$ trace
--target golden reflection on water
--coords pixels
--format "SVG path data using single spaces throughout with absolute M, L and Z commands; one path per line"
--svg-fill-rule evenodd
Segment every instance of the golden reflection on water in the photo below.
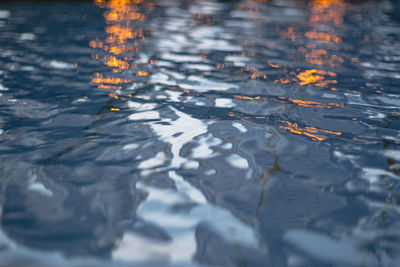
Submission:
M 304 34 L 304 35 L 308 41 L 305 50 L 306 51 L 305 58 L 307 63 L 314 65 L 332 67 L 339 67 L 344 61 L 342 57 L 333 53 L 339 50 L 338 44 L 342 43 L 342 38 L 336 34 L 336 28 L 340 26 L 343 22 L 343 17 L 346 10 L 346 4 L 341 0 L 315 0 L 310 3 L 310 12 L 309 23 L 312 28 Z M 299 82 L 300 85 L 312 84 L 319 87 L 330 88 L 332 90 L 337 90 L 331 85 L 337 84 L 336 73 L 332 71 L 326 71 L 318 69 L 310 69 L 298 74 Z M 329 76 L 329 81 L 324 77 Z
M 301 86 L 314 86 L 336 91 L 337 81 L 337 74 L 334 69 L 340 67 L 344 60 L 341 56 L 336 53 L 341 50 L 339 46 L 342 42 L 342 39 L 336 32 L 340 27 L 343 22 L 343 18 L 347 8 L 346 3 L 342 0 L 315 0 L 308 3 L 310 14 L 308 20 L 309 29 L 301 34 L 294 26 L 290 26 L 285 30 L 278 30 L 280 37 L 288 39 L 300 46 L 297 50 L 304 55 L 305 61 L 313 67 L 303 70 L 290 71 L 283 77 L 278 78 L 273 82 L 283 84 L 297 84 Z M 279 121 L 284 125 L 278 126 L 293 133 L 304 135 L 316 140 L 321 141 L 327 138 L 325 134 L 341 135 L 340 132 L 324 130 L 313 127 L 300 127 L 295 123 L 287 121 Z M 288 98 L 291 102 L 300 106 L 322 108 L 343 107 L 343 104 L 333 103 L 329 103 L 325 104 L 317 102 Z M 321 69 L 321 67 L 330 68 L 329 70 Z
M 326 139 L 328 137 L 323 134 L 331 134 L 340 136 L 343 133 L 339 132 L 326 130 L 313 127 L 305 126 L 307 127 L 299 127 L 296 123 L 292 123 L 288 121 L 279 121 L 284 125 L 278 126 L 281 128 L 289 131 L 292 133 L 303 135 L 310 137 L 314 140 L 322 141 Z
M 324 66 L 334 68 L 339 67 L 345 60 L 336 52 L 340 50 L 339 44 L 342 43 L 342 39 L 335 31 L 341 26 L 346 8 L 346 3 L 342 0 L 315 0 L 309 2 L 310 12 L 308 23 L 311 28 L 303 33 L 297 31 L 295 27 L 291 26 L 284 30 L 279 30 L 279 34 L 282 38 L 286 38 L 300 46 L 297 51 L 304 54 L 305 60 L 308 64 L 316 66 L 315 67 L 294 73 L 290 73 L 286 76 L 275 80 L 275 83 L 279 83 L 283 84 L 294 83 L 301 85 L 311 85 L 326 88 L 335 91 L 336 87 L 331 87 L 339 82 L 335 78 L 337 75 L 333 70 L 327 71 L 319 68 Z
M 320 24 L 322 22 L 332 23 L 332 22 L 336 25 L 341 25 L 343 22 L 343 17 L 346 10 L 346 6 L 343 0 L 313 0 L 312 3 L 310 21 L 312 23 Z
M 297 48 L 300 53 L 304 55 L 305 62 L 311 66 L 309 68 L 292 70 L 284 66 L 268 62 L 269 67 L 278 68 L 285 73 L 283 77 L 276 78 L 274 82 L 284 85 L 297 84 L 301 86 L 313 86 L 335 91 L 338 83 L 337 78 L 337 73 L 333 70 L 339 67 L 345 61 L 341 56 L 336 53 L 341 50 L 339 46 L 343 41 L 339 34 L 336 33 L 336 29 L 343 23 L 343 17 L 346 10 L 346 4 L 341 0 L 316 0 L 308 2 L 310 12 L 307 30 L 302 33 L 295 25 L 291 25 L 285 29 L 277 29 L 279 34 L 280 38 L 290 40 Z M 343 134 L 339 131 L 335 131 L 322 129 L 312 126 L 300 125 L 291 121 L 277 119 L 275 121 L 280 129 L 283 129 L 291 133 L 308 137 L 315 141 L 322 141 L 326 139 L 330 136 L 339 136 Z M 340 103 L 323 103 L 292 98 L 279 97 L 275 98 L 267 98 L 260 96 L 252 96 L 234 95 L 234 98 L 246 101 L 251 101 L 266 100 L 291 104 L 305 107 L 327 109 L 345 107 Z M 270 178 L 277 172 L 281 171 L 279 164 L 279 156 L 275 149 L 270 143 L 270 138 L 267 143 L 275 159 L 273 165 L 270 169 L 265 171 L 258 177 L 254 180 L 260 185 L 261 194 L 256 211 L 256 215 L 258 215 L 264 200 L 265 187 Z M 241 70 L 256 73 L 257 69 L 249 67 L 245 67 Z M 258 12 L 257 8 L 248 8 L 247 12 Z M 266 48 L 274 48 L 277 43 L 269 43 Z M 242 41 L 242 43 L 249 44 L 250 42 Z M 236 116 L 232 112 L 230 116 Z M 249 0 L 245 2 L 252 2 Z M 240 118 L 244 120 L 247 118 Z
M 139 24 L 147 19 L 146 13 L 154 8 L 152 3 L 142 0 L 94 0 L 95 4 L 99 7 L 105 9 L 104 16 L 106 24 L 105 30 L 106 36 L 103 40 L 92 40 L 88 45 L 99 52 L 93 55 L 94 59 L 102 62 L 108 69 L 107 71 L 94 73 L 91 81 L 100 89 L 113 90 L 108 96 L 113 99 L 128 100 L 133 94 L 124 94 L 120 91 L 135 81 L 130 74 L 131 79 L 124 78 L 125 73 L 129 70 L 135 69 L 134 73 L 138 79 L 143 79 L 151 74 L 132 63 L 134 58 L 140 50 L 140 44 L 146 39 L 144 30 Z M 346 10 L 346 6 L 342 0 L 315 0 L 308 3 L 310 10 L 308 30 L 302 33 L 294 26 L 290 26 L 285 30 L 278 29 L 281 38 L 286 38 L 300 46 L 297 50 L 304 55 L 306 61 L 312 68 L 293 71 L 284 66 L 269 61 L 265 62 L 272 69 L 279 69 L 287 75 L 275 80 L 275 83 L 288 84 L 297 84 L 301 86 L 313 86 L 335 90 L 337 73 L 331 70 L 343 64 L 343 59 L 334 53 L 340 50 L 338 46 L 343 40 L 334 32 L 343 22 L 343 15 Z M 244 100 L 277 102 L 312 108 L 342 108 L 343 104 L 333 103 L 324 103 L 291 98 L 236 95 L 233 98 Z M 321 141 L 327 138 L 326 134 L 340 135 L 340 133 L 306 126 L 302 128 L 298 127 L 295 123 L 283 121 L 277 121 L 281 128 L 293 133 L 305 135 L 315 140 Z M 236 8 L 250 13 L 261 12 L 259 2 L 268 2 L 266 1 L 246 0 L 236 5 Z M 258 69 L 252 66 L 245 66 L 240 70 L 246 73 L 250 79 L 258 79 L 267 80 L 268 76 Z M 196 14 L 193 19 L 199 25 L 211 25 L 215 23 L 213 16 L 209 15 Z M 254 47 L 254 42 L 247 40 L 239 40 L 239 43 L 245 47 Z M 242 51 L 241 56 L 251 57 L 258 56 L 252 51 Z M 225 63 L 217 64 L 217 69 L 224 69 Z M 267 43 L 267 47 L 273 48 L 276 43 Z M 151 60 L 150 65 L 158 62 L 155 60 Z M 108 108 L 113 111 L 118 111 L 118 108 Z M 329 70 L 320 69 L 321 67 L 332 68 Z M 182 89 L 183 91 L 192 94 L 189 90 Z
M 333 55 L 329 56 L 327 50 L 323 49 L 312 49 L 311 51 L 306 54 L 306 62 L 315 65 L 327 65 L 331 67 L 335 67 L 339 66 L 339 64 L 344 62 L 343 58 L 339 56 L 335 55 Z
M 308 43 L 307 48 L 312 50 L 306 53 L 306 62 L 311 64 L 324 66 L 337 67 L 344 62 L 343 58 L 333 53 L 340 49 L 335 45 L 342 42 L 342 38 L 336 34 L 335 27 L 339 27 L 343 22 L 343 17 L 346 10 L 346 4 L 341 0 L 314 0 L 311 4 L 311 12 L 309 22 L 312 27 L 312 30 L 305 33 L 305 37 L 316 43 Z M 329 45 L 326 50 L 325 47 L 317 48 L 318 44 L 327 44 Z M 328 30 L 323 32 L 322 29 L 324 25 Z
M 274 97 L 256 96 L 234 95 L 232 96 L 236 99 L 245 100 L 256 100 L 267 101 L 283 103 L 296 104 L 300 106 L 309 107 L 323 108 L 327 109 L 340 107 L 344 107 L 344 105 L 339 103 L 325 103 L 314 101 L 309 101 L 290 98 L 280 97 Z
M 145 40 L 145 35 L 142 27 L 132 24 L 137 21 L 143 21 L 148 17 L 143 11 L 153 10 L 153 4 L 143 0 L 94 0 L 94 3 L 101 8 L 105 8 L 104 17 L 107 25 L 105 28 L 106 38 L 103 40 L 92 40 L 89 44 L 91 48 L 102 50 L 92 56 L 92 59 L 99 60 L 110 69 L 108 73 L 94 73 L 91 82 L 95 83 L 99 89 L 115 90 L 124 89 L 125 86 L 133 82 L 133 80 L 124 78 L 126 70 L 139 68 L 136 64 L 131 64 L 134 58 L 131 56 L 138 53 L 140 49 L 140 43 Z M 118 91 L 109 94 L 110 98 L 125 100 L 133 96 L 130 94 L 123 95 Z M 136 76 L 148 76 L 149 72 L 138 70 Z M 117 111 L 120 109 L 114 108 L 110 108 L 111 111 Z
M 324 103 L 313 101 L 309 101 L 294 99 L 289 98 L 290 101 L 300 106 L 310 107 L 325 108 L 329 109 L 335 107 L 344 107 L 344 105 L 339 103 Z
M 299 85 L 305 85 L 312 84 L 319 87 L 326 87 L 330 84 L 335 84 L 338 82 L 337 81 L 333 79 L 329 80 L 326 80 L 325 76 L 327 76 L 336 77 L 336 73 L 334 72 L 315 69 L 310 69 L 302 72 L 297 75 Z

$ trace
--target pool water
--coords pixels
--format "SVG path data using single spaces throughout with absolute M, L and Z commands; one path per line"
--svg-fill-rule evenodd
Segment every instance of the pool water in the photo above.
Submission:
M 192 1 L 97 0 L 92 1 L 22 1 L 0 2 L 0 266 L 334 266 L 399 266 L 400 262 L 400 7 L 397 1 L 291 0 Z

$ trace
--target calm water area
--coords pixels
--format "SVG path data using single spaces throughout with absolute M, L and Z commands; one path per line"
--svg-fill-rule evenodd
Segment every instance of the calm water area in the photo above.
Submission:
M 75 267 L 108 266 L 286 266 L 291 267 L 400 266 L 400 2 L 387 0 L 374 1 L 314 0 L 252 0 L 230 1 L 206 0 L 97 0 L 89 1 L 0 1 L 0 266 Z

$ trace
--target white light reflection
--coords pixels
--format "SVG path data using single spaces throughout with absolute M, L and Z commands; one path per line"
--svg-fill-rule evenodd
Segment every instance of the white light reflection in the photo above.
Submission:
M 125 233 L 119 247 L 113 251 L 113 258 L 127 261 L 131 260 L 156 261 L 190 262 L 197 248 L 195 236 L 196 226 L 202 223 L 206 224 L 226 241 L 235 244 L 254 248 L 258 248 L 258 242 L 253 229 L 234 217 L 230 211 L 214 205 L 207 202 L 205 196 L 197 189 L 186 181 L 174 171 L 169 171 L 169 177 L 175 181 L 177 189 L 162 189 L 144 185 L 143 183 L 137 183 L 136 187 L 148 193 L 147 199 L 137 208 L 137 215 L 144 220 L 165 230 L 171 238 L 171 241 L 164 241 L 156 240 L 139 235 L 135 233 Z M 191 209 L 173 210 L 176 205 L 193 203 L 198 204 Z
M 208 133 L 208 124 L 172 107 L 171 109 L 174 113 L 174 119 L 168 118 L 147 122 L 150 127 L 160 140 L 168 144 L 171 160 L 167 163 L 165 152 L 159 152 L 154 158 L 146 159 L 139 164 L 139 168 L 143 169 L 142 175 L 147 175 L 159 171 L 168 171 L 168 176 L 175 184 L 175 188 L 159 188 L 138 182 L 136 188 L 147 193 L 147 197 L 138 207 L 136 213 L 138 217 L 151 225 L 157 226 L 168 234 L 171 239 L 166 241 L 149 237 L 133 232 L 125 232 L 118 247 L 112 253 L 113 259 L 127 261 L 182 262 L 190 263 L 197 249 L 195 233 L 198 225 L 204 224 L 227 242 L 238 245 L 255 249 L 259 249 L 259 242 L 254 230 L 234 216 L 229 210 L 209 203 L 204 194 L 175 171 L 179 169 L 197 169 L 199 165 L 199 160 L 219 155 L 211 148 L 222 144 L 222 140 L 214 137 Z M 234 166 L 242 169 L 249 167 L 246 159 L 234 155 L 227 160 Z M 198 144 L 193 148 L 190 158 L 181 156 L 181 151 L 184 145 L 193 142 Z M 135 104 L 129 105 L 137 110 L 142 108 Z M 209 170 L 206 175 L 215 174 L 215 170 Z

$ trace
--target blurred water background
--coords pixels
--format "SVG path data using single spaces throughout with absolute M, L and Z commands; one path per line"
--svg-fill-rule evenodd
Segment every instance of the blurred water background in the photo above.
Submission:
M 0 266 L 388 266 L 400 266 L 400 150 L 400 7 L 398 1 L 290 0 L 192 1 L 97 0 L 91 1 L 13 1 L 0 4 Z

